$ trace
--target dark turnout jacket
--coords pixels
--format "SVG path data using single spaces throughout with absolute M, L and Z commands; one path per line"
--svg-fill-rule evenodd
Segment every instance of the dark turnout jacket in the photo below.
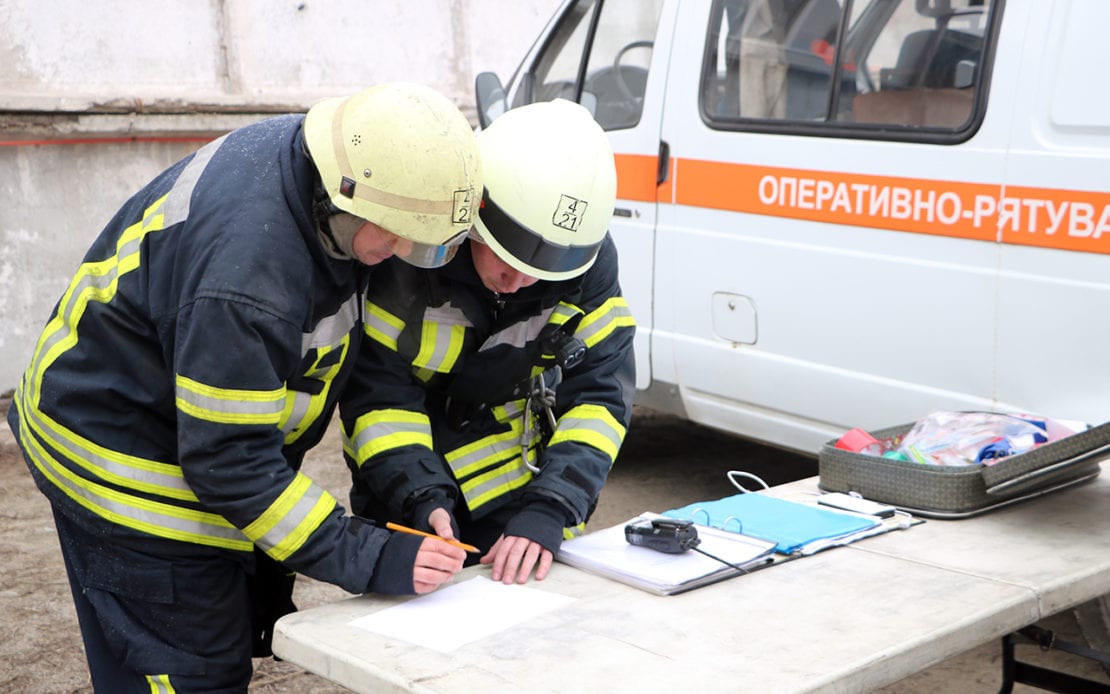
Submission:
M 630 422 L 634 391 L 633 318 L 619 290 L 616 246 L 606 237 L 595 263 L 583 276 L 567 281 L 540 281 L 511 295 L 496 295 L 483 286 L 467 246 L 448 266 L 432 272 L 390 261 L 377 268 L 364 309 L 367 338 L 342 411 L 348 461 L 356 476 L 351 505 L 367 512 L 383 511 L 395 520 L 423 526 L 428 512 L 439 505 L 476 520 L 511 505 L 505 534 L 530 538 L 552 551 L 590 516 Z M 526 384 L 539 373 L 554 387 L 554 428 L 546 427 L 546 414 L 532 411 L 525 431 Z M 550 338 L 556 329 L 586 345 L 585 358 L 572 368 L 553 370 L 557 356 Z M 529 464 L 542 470 L 533 473 L 522 457 L 525 448 Z
M 46 325 L 13 400 L 8 418 L 38 486 L 58 510 L 95 532 L 138 546 L 156 546 L 162 553 L 251 552 L 256 546 L 291 569 L 358 593 L 369 589 L 412 592 L 412 565 L 420 538 L 396 536 L 345 514 L 334 497 L 299 471 L 302 454 L 320 440 L 357 353 L 362 333 L 360 315 L 367 269 L 354 261 L 334 258 L 323 252 L 312 210 L 316 173 L 302 146 L 302 116 L 285 116 L 247 126 L 209 144 L 159 175 L 125 204 L 96 239 Z

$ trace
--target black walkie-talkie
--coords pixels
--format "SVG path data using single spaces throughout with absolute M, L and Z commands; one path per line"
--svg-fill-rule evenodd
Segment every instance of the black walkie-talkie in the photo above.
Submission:
M 638 521 L 625 525 L 625 538 L 628 543 L 668 554 L 679 554 L 691 550 L 735 569 L 743 574 L 749 573 L 750 568 L 732 563 L 699 548 L 700 541 L 693 521 L 667 518 L 657 518 Z M 765 559 L 763 565 L 771 560 Z
M 661 552 L 671 554 L 678 554 L 694 548 L 700 543 L 696 529 L 691 521 L 687 521 L 667 518 L 662 518 L 631 523 L 625 526 L 625 534 L 627 542 L 633 545 L 646 547 Z

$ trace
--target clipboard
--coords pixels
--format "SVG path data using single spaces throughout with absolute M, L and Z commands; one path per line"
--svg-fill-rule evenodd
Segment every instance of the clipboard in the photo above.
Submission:
M 644 513 L 626 522 L 577 537 L 563 543 L 555 559 L 562 563 L 633 586 L 658 595 L 673 595 L 731 578 L 769 565 L 775 546 L 774 542 L 696 524 L 700 543 L 698 547 L 720 559 L 738 565 L 738 569 L 692 550 L 679 554 L 668 554 L 644 547 L 631 545 L 626 541 L 624 527 L 629 523 L 660 518 L 660 514 Z

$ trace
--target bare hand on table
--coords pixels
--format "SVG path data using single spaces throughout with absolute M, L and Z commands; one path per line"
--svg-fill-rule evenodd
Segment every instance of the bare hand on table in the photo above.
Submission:
M 502 535 L 487 554 L 480 559 L 480 564 L 492 564 L 491 578 L 496 581 L 501 580 L 504 584 L 518 583 L 522 584 L 527 582 L 534 567 L 536 580 L 543 580 L 548 573 L 553 561 L 553 554 L 538 543 L 523 537 Z

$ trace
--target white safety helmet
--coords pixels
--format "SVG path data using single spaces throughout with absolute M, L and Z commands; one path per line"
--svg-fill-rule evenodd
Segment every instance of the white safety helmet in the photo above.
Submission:
M 326 99 L 309 109 L 303 126 L 306 145 L 334 207 L 368 221 L 412 242 L 412 250 L 399 257 L 421 267 L 439 267 L 450 260 L 472 226 L 482 185 L 478 152 L 474 133 L 462 112 L 442 94 L 424 85 L 400 82 L 376 85 L 350 97 Z
M 500 259 L 522 273 L 545 280 L 565 280 L 582 274 L 593 264 L 606 233 L 615 206 L 616 180 L 614 157 L 606 135 L 585 108 L 573 102 L 561 99 L 525 105 L 505 112 L 477 135 L 485 187 L 475 226 L 480 241 L 488 245 Z

